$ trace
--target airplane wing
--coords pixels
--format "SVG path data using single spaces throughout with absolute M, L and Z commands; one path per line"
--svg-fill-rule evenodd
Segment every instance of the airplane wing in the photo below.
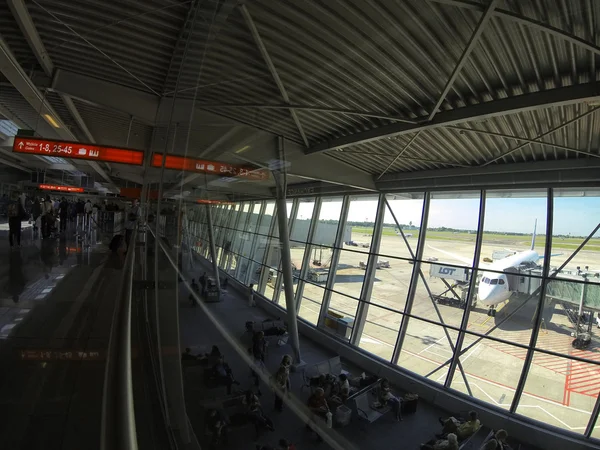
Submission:
M 561 256 L 565 254 L 563 253 L 554 253 L 550 255 L 552 257 L 557 256 Z M 539 258 L 541 260 L 545 258 L 545 255 L 540 255 Z
M 437 248 L 430 245 L 427 246 L 430 248 L 436 251 L 444 254 L 451 257 L 452 258 L 457 260 L 470 267 L 473 265 L 473 260 L 460 255 Z M 480 263 L 479 267 L 483 269 L 490 268 L 491 266 L 490 264 L 482 263 Z

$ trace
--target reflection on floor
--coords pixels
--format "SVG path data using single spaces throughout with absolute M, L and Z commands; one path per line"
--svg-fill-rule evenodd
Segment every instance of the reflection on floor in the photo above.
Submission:
M 109 257 L 107 245 L 96 245 L 99 236 L 89 236 L 84 240 L 77 240 L 73 232 L 67 232 L 62 239 L 40 240 L 30 229 L 23 232 L 21 249 L 9 249 L 7 232 L 0 232 L 0 347 L 0 426 L 1 448 L 21 450 L 99 448 L 99 427 L 105 355 L 120 271 L 106 269 L 105 264 Z

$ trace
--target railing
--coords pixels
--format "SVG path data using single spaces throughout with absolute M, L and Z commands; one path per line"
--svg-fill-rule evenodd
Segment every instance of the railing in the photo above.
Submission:
M 131 332 L 132 296 L 137 230 L 133 231 L 123 269 L 121 284 L 114 311 L 109 343 L 105 373 L 101 425 L 101 450 L 138 450 L 137 441 L 133 397 L 131 350 Z

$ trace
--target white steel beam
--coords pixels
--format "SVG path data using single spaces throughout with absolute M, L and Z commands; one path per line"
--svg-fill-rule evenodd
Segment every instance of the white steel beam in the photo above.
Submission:
M 289 96 L 281 80 L 277 71 L 254 22 L 245 4 L 242 4 L 240 9 L 248 27 L 261 54 L 285 103 L 289 105 L 290 101 Z M 308 141 L 302 126 L 294 109 L 290 109 L 291 116 L 306 147 L 309 147 Z
M 471 53 L 478 43 L 480 37 L 488 23 L 495 8 L 499 0 L 491 0 L 484 12 L 477 25 L 467 45 L 454 68 L 452 73 L 447 81 L 443 90 L 436 104 L 430 114 L 427 120 L 432 120 L 437 113 L 453 85 L 464 65 L 468 60 Z
M 346 147 L 378 140 L 382 138 L 410 134 L 420 130 L 428 130 L 476 120 L 488 119 L 533 110 L 566 105 L 596 100 L 600 97 L 600 83 L 596 82 L 576 85 L 501 99 L 446 111 L 440 112 L 429 122 L 426 115 L 419 119 L 417 124 L 396 123 L 334 139 L 315 145 L 306 150 L 308 154 Z

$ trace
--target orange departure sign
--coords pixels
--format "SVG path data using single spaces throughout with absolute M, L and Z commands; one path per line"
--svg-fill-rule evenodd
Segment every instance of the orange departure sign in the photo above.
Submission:
M 215 200 L 210 200 L 198 199 L 200 200 L 196 200 L 195 203 L 202 204 L 217 204 L 228 205 L 232 205 L 235 203 L 225 201 Z
M 266 180 L 269 176 L 268 171 L 261 169 L 257 169 L 229 164 L 227 163 L 189 158 L 177 155 L 167 155 L 165 159 L 165 168 L 169 169 L 186 171 L 200 173 L 205 173 L 223 176 L 247 178 L 253 180 Z M 159 168 L 162 166 L 162 161 L 163 155 L 160 153 L 154 153 L 152 156 L 152 166 Z
M 13 152 L 67 158 L 81 159 L 125 164 L 134 165 L 142 165 L 144 158 L 144 151 L 111 147 L 92 144 L 84 144 L 76 142 L 61 141 L 24 137 L 14 137 Z
M 54 185 L 46 184 L 40 184 L 38 189 L 44 190 L 48 190 L 65 192 L 72 193 L 83 193 L 85 189 L 80 187 L 66 186 Z

